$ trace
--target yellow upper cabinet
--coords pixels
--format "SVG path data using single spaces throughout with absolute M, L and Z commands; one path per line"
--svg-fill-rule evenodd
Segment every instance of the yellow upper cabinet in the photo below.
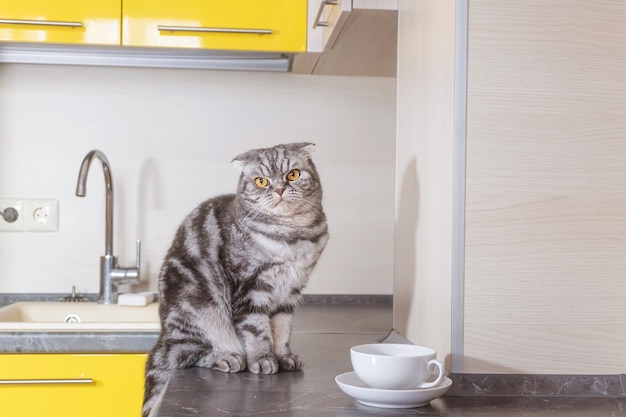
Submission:
M 43 42 L 73 44 L 97 44 L 120 45 L 121 0 L 45 0 L 13 1 L 3 0 L 0 4 L 0 41 L 31 42 Z
M 124 0 L 123 27 L 122 44 L 126 46 L 151 46 L 263 51 L 300 52 L 306 51 L 307 43 L 307 1 L 302 0 Z

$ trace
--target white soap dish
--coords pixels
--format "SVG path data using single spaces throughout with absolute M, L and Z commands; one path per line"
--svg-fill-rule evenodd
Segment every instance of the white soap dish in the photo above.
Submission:
M 128 293 L 120 294 L 118 298 L 118 305 L 133 306 L 146 306 L 154 301 L 154 294 L 151 292 L 143 292 L 139 293 Z

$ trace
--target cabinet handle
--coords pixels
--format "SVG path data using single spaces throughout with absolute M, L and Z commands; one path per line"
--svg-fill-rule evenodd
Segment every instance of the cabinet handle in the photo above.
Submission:
M 198 32 L 221 33 L 250 34 L 272 34 L 272 29 L 249 29 L 227 28 L 200 27 L 178 26 L 172 26 L 160 25 L 157 27 L 159 31 L 187 32 Z
M 325 27 L 329 26 L 330 23 L 327 21 L 320 21 L 324 9 L 326 5 L 338 5 L 338 1 L 336 0 L 322 0 L 312 27 L 314 29 L 318 27 Z
M 0 19 L 0 24 L 6 24 L 29 25 L 47 26 L 68 27 L 81 27 L 83 26 L 82 22 L 74 22 L 56 21 L 34 20 L 29 20 L 7 19 Z
M 40 385 L 69 384 L 92 384 L 94 381 L 90 378 L 83 378 L 79 379 L 29 379 L 7 380 L 0 380 L 0 385 Z

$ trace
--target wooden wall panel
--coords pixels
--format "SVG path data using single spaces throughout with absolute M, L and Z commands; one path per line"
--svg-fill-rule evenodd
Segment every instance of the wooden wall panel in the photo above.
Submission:
M 469 0 L 466 253 L 464 372 L 565 373 L 625 373 L 626 369 L 626 26 L 626 1 L 539 0 L 504 2 L 495 0 Z
M 452 309 L 451 304 L 452 214 L 454 95 L 454 50 L 455 0 L 428 0 L 424 1 L 405 1 L 399 3 L 398 86 L 397 91 L 396 196 L 394 295 L 394 328 L 414 343 L 435 348 L 439 357 L 450 367 Z

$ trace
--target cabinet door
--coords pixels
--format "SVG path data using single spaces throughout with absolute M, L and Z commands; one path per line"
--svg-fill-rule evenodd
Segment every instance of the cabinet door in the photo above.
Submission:
M 120 38 L 121 0 L 60 0 L 52 1 L 48 0 L 10 1 L 1 1 L 0 12 L 0 41 L 31 42 L 43 42 L 73 44 L 120 44 Z
M 123 46 L 157 46 L 262 51 L 295 52 L 306 51 L 307 1 L 303 0 L 183 0 L 176 1 L 163 0 L 124 0 L 123 9 Z
M 332 35 L 336 30 L 340 30 L 348 16 L 348 13 L 351 9 L 351 2 L 347 0 L 309 0 L 308 5 L 308 25 L 307 52 L 323 52 Z
M 0 359 L 0 414 L 4 417 L 44 416 L 51 417 L 135 417 L 140 416 L 143 397 L 145 354 L 118 354 L 112 355 L 84 354 L 1 354 Z

